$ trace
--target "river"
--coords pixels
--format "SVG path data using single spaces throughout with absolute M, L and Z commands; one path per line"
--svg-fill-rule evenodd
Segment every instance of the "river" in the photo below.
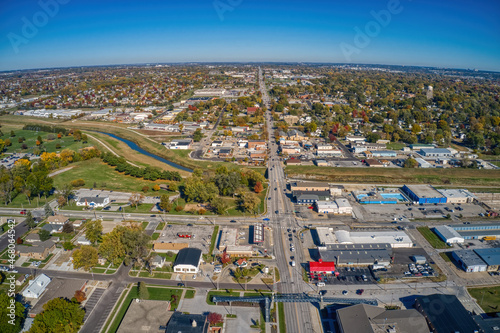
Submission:
M 130 148 L 138 152 L 162 162 L 167 164 L 175 168 L 185 171 L 189 172 L 193 172 L 194 171 L 190 169 L 170 161 L 164 158 L 157 155 L 151 153 L 145 150 L 140 147 L 135 143 L 129 140 L 125 139 L 122 138 L 113 134 L 104 132 L 99 132 L 98 130 L 98 133 L 104 134 L 112 137 L 127 144 Z

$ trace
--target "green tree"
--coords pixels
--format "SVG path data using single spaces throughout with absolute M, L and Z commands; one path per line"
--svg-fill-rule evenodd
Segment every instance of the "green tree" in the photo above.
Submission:
M 145 283 L 143 282 L 138 282 L 138 287 L 137 285 L 138 291 L 138 293 L 139 299 L 143 300 L 147 300 L 149 297 L 149 292 Z
M 219 215 L 223 215 L 228 208 L 228 206 L 224 200 L 222 198 L 219 197 L 212 199 L 210 202 L 212 209 L 215 213 Z
M 164 194 L 165 195 L 161 195 L 160 199 L 159 208 L 166 212 L 170 211 L 172 208 L 172 204 L 170 201 L 170 200 L 169 196 Z
M 59 194 L 65 199 L 65 205 L 74 194 L 73 186 L 67 183 L 65 183 L 65 184 L 61 186 L 62 187 L 58 189 Z
M 103 229 L 101 220 L 92 220 L 86 223 L 86 237 L 92 244 L 96 244 L 97 242 L 101 241 L 102 235 L 102 231 Z
M 19 302 L 10 303 L 12 298 L 7 295 L 7 293 L 0 293 L 0 318 L 2 318 L 0 321 L 0 332 L 5 333 L 16 333 L 20 332 L 22 327 L 21 324 L 25 317 L 24 306 Z M 13 309 L 13 313 L 11 315 L 11 308 Z
M 199 128 L 195 130 L 193 134 L 193 141 L 195 142 L 199 142 L 203 138 L 203 134 L 201 130 L 201 128 L 200 130 Z
M 94 267 L 98 265 L 98 250 L 91 246 L 82 246 L 81 248 L 74 251 L 73 254 L 73 267 L 76 269 L 83 267 L 87 271 Z
M 407 158 L 409 159 L 405 160 L 404 164 L 404 168 L 416 168 L 418 166 L 418 162 L 413 158 Z
M 51 233 L 48 231 L 44 229 L 42 229 L 38 232 L 39 236 L 41 242 L 45 241 L 51 238 Z
M 260 204 L 260 200 L 258 196 L 254 193 L 249 192 L 245 192 L 240 196 L 239 203 L 240 207 L 243 211 L 253 213 L 257 213 L 258 208 Z
M 52 209 L 49 204 L 50 203 L 46 203 L 44 207 L 45 216 L 46 218 L 50 216 L 53 216 L 54 214 L 53 210 Z
M 58 298 L 48 301 L 43 307 L 43 311 L 35 317 L 33 324 L 28 333 L 40 333 L 55 332 L 74 333 L 78 332 L 83 323 L 85 312 L 77 302 L 73 302 L 63 298 Z
M 25 219 L 25 222 L 29 229 L 33 229 L 36 225 L 36 223 L 32 215 L 32 213 L 31 211 L 27 211 Z

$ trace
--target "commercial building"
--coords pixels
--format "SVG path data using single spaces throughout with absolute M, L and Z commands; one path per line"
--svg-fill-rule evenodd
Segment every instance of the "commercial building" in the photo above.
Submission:
M 157 242 L 153 244 L 153 249 L 155 252 L 162 253 L 172 252 L 177 253 L 181 250 L 189 247 L 189 243 L 171 243 Z
M 44 274 L 41 274 L 38 276 L 33 280 L 32 280 L 22 293 L 22 297 L 23 296 L 27 298 L 38 298 L 43 294 L 51 280 L 48 276 Z
M 366 157 L 387 157 L 397 157 L 397 153 L 394 151 L 385 150 L 381 150 L 379 151 L 365 151 L 364 153 Z
M 450 225 L 453 229 L 457 231 L 465 240 L 472 239 L 482 239 L 485 237 L 491 237 L 500 238 L 500 224 L 460 224 L 458 225 Z
M 352 207 L 349 202 L 345 199 L 340 199 L 340 198 L 333 201 L 324 201 L 320 200 L 316 202 L 315 203 L 318 213 L 322 213 L 326 214 L 330 213 L 337 214 L 352 214 Z
M 127 311 L 120 324 L 117 333 L 156 333 L 160 332 L 159 327 L 166 324 L 174 313 L 171 309 L 171 305 L 169 301 L 147 300 L 141 300 L 140 302 L 132 301 L 128 307 Z
M 191 149 L 191 147 L 193 140 L 191 139 L 179 139 L 175 140 L 172 140 L 169 145 L 168 148 L 174 150 L 187 150 Z
M 432 149 L 426 148 L 421 148 L 419 152 L 420 155 L 426 158 L 448 158 L 452 157 L 452 152 L 449 150 L 445 148 L 430 148 Z
M 166 328 L 165 333 L 180 333 L 178 332 L 187 333 L 208 333 L 210 326 L 207 315 L 197 314 L 187 314 L 176 310 L 173 314 L 167 324 Z
M 392 260 L 392 249 L 390 244 L 334 244 L 325 246 L 318 247 L 319 254 L 321 259 L 326 262 L 334 262 L 338 266 L 367 266 L 376 264 L 386 266 L 390 265 Z
M 393 248 L 406 248 L 413 247 L 413 243 L 409 236 L 403 231 L 389 231 L 391 230 L 383 231 L 355 232 L 351 232 L 343 230 L 339 230 L 335 232 L 335 236 L 338 244 L 389 244 Z
M 383 308 L 365 304 L 358 304 L 336 310 L 336 317 L 340 333 L 377 333 L 382 332 L 405 333 L 429 333 L 429 329 L 426 321 L 423 315 L 414 309 L 404 310 L 387 310 Z
M 474 252 L 486 263 L 487 267 L 487 271 L 496 271 L 500 270 L 500 248 L 484 248 L 482 249 L 475 249 Z
M 252 232 L 253 237 L 252 242 L 255 244 L 260 244 L 264 242 L 264 236 L 265 232 L 264 225 L 262 224 L 257 224 L 253 226 L 253 234 Z
M 448 244 L 463 243 L 464 243 L 464 239 L 456 230 L 449 226 L 443 225 L 441 225 L 434 228 L 434 232 L 445 242 Z
M 328 183 L 320 182 L 295 182 L 290 185 L 291 191 L 300 191 L 319 192 L 330 191 L 330 186 Z
M 337 240 L 335 236 L 335 231 L 334 233 L 333 228 L 325 227 L 316 227 L 317 238 L 319 239 L 319 244 L 322 246 L 328 245 L 337 244 Z
M 309 272 L 312 273 L 334 274 L 335 270 L 335 263 L 333 262 L 325 262 L 321 259 L 320 259 L 316 262 L 309 262 Z
M 465 189 L 438 189 L 440 190 L 436 190 L 441 193 L 443 196 L 447 198 L 447 203 L 455 204 L 460 203 L 470 203 L 474 202 L 477 198 L 469 191 Z
M 318 201 L 322 201 L 326 200 L 330 198 L 330 191 L 293 191 L 292 194 L 298 204 L 307 204 L 311 205 Z
M 408 197 L 415 202 L 419 204 L 427 204 L 442 203 L 446 203 L 446 198 L 439 192 L 430 185 L 404 185 L 402 189 L 403 192 L 408 195 Z
M 237 240 L 238 234 L 238 230 L 235 228 L 229 228 L 225 227 L 221 229 L 218 246 L 218 250 L 220 251 L 224 251 L 227 246 L 234 246 L 238 244 Z
M 99 207 L 103 207 L 107 206 L 110 202 L 110 201 L 109 197 L 101 197 L 97 196 L 93 197 L 79 197 L 76 203 L 77 206 L 82 206 Z
M 419 169 L 420 168 L 432 168 L 433 166 L 433 165 L 426 161 L 422 158 L 419 157 L 414 159 L 417 161 Z
M 202 258 L 202 252 L 200 249 L 192 248 L 184 248 L 178 252 L 178 253 L 173 266 L 174 272 L 179 273 L 190 273 L 195 274 L 199 272 L 199 268 Z
M 469 333 L 479 332 L 479 327 L 474 321 L 469 313 L 455 295 L 435 294 L 424 296 L 418 296 L 415 301 L 415 309 L 421 313 L 425 318 L 428 324 L 430 332 L 437 333 L 464 332 L 471 332 Z
M 235 245 L 231 246 L 227 246 L 225 249 L 226 254 L 230 256 L 231 257 L 251 257 L 254 255 L 253 248 L 251 245 Z
M 469 272 L 481 272 L 487 270 L 487 265 L 474 251 L 470 250 L 457 250 L 452 252 L 453 257 L 457 263 L 464 271 Z

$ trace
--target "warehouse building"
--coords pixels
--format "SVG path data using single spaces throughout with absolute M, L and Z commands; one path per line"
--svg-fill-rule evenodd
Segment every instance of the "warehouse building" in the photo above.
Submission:
M 298 204 L 307 204 L 311 205 L 318 201 L 324 201 L 329 199 L 330 197 L 330 191 L 309 191 L 295 190 L 297 191 L 293 191 L 293 196 Z
M 337 199 L 333 201 L 326 201 L 320 200 L 315 203 L 318 213 L 322 213 L 326 214 L 330 213 L 337 214 L 352 214 L 352 207 L 346 199 Z
M 457 204 L 458 203 L 472 203 L 477 197 L 472 194 L 472 193 L 465 189 L 441 189 L 436 191 L 440 192 L 444 197 L 448 198 L 447 199 L 447 203 Z
M 425 157 L 428 158 L 448 158 L 452 157 L 452 152 L 449 150 L 445 148 L 433 148 L 429 149 L 427 148 L 421 148 L 419 152 L 420 155 Z
M 430 185 L 403 185 L 402 191 L 406 194 L 415 202 L 419 204 L 427 204 L 442 203 L 446 203 L 446 198 L 439 192 Z
M 452 252 L 453 257 L 457 263 L 464 271 L 469 272 L 481 272 L 487 270 L 487 265 L 474 251 L 470 250 L 457 250 Z
M 465 240 L 474 239 L 482 239 L 486 237 L 496 238 L 500 238 L 500 224 L 460 224 L 458 225 L 451 225 L 451 227 L 459 233 Z
M 500 269 L 500 248 L 485 248 L 481 249 L 475 249 L 474 251 L 487 265 L 487 271 L 499 271 Z
M 376 264 L 377 265 L 389 266 L 391 263 L 392 257 L 392 249 L 390 244 L 334 244 L 321 247 L 318 247 L 319 254 L 321 259 L 326 262 L 334 262 L 338 266 L 367 266 Z
M 434 228 L 434 232 L 445 242 L 448 244 L 463 243 L 464 243 L 464 238 L 455 230 L 452 227 L 444 225 L 442 225 Z
M 335 232 L 335 236 L 338 244 L 389 244 L 393 248 L 406 248 L 413 247 L 413 243 L 409 236 L 403 231 L 393 231 L 389 230 L 385 231 L 354 232 L 339 230 Z

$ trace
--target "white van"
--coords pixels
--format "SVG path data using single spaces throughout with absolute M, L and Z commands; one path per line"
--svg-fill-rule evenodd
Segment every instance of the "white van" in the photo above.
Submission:
M 294 260 L 291 261 L 291 266 L 294 267 L 296 266 L 296 264 Z
M 318 282 L 317 285 L 319 287 L 324 287 L 325 285 L 325 283 L 323 282 Z

